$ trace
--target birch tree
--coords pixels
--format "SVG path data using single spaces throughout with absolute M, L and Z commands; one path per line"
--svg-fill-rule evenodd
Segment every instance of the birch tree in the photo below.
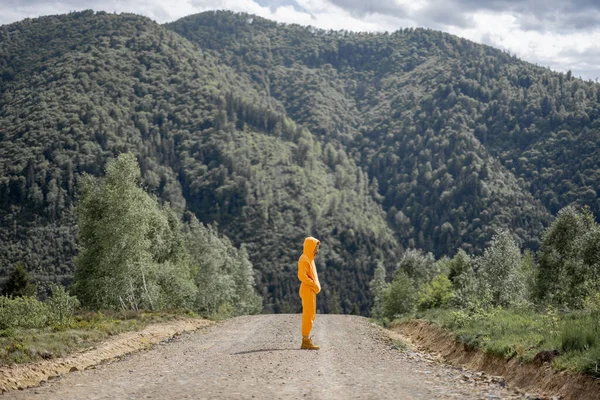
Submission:
M 105 177 L 99 180 L 86 176 L 81 187 L 79 202 L 76 207 L 81 249 L 76 261 L 74 289 L 83 306 L 95 309 L 158 309 L 166 307 L 188 307 L 195 296 L 195 289 L 181 243 L 177 238 L 180 229 L 177 219 L 154 198 L 147 194 L 141 186 L 141 178 L 139 166 L 134 156 L 127 152 L 108 164 Z

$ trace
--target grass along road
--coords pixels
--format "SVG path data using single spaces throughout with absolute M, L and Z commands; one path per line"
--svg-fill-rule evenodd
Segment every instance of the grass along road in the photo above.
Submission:
M 182 336 L 175 340 L 126 357 L 120 362 L 101 365 L 94 369 L 71 373 L 37 388 L 5 393 L 4 398 L 27 399 L 176 398 L 228 399 L 232 398 L 283 399 L 299 398 L 314 399 L 385 399 L 450 398 L 463 399 L 520 398 L 516 394 L 496 384 L 479 383 L 465 378 L 465 373 L 461 369 L 438 364 L 398 350 L 381 328 L 361 317 L 341 315 L 318 315 L 313 333 L 314 342 L 322 346 L 320 351 L 300 351 L 300 315 L 259 315 L 234 318 Z

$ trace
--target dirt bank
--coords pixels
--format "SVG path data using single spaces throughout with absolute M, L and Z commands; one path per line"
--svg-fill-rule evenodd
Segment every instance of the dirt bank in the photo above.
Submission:
M 549 363 L 538 364 L 530 363 L 523 363 L 513 358 L 508 360 L 494 355 L 487 354 L 480 350 L 466 348 L 464 344 L 455 341 L 452 333 L 439 327 L 423 321 L 412 321 L 393 326 L 389 329 L 395 332 L 399 332 L 409 338 L 412 343 L 425 351 L 439 353 L 447 363 L 459 365 L 471 370 L 482 371 L 488 374 L 503 377 L 509 385 L 522 390 L 531 391 L 551 395 L 556 395 L 566 399 L 600 399 L 600 381 L 584 375 L 554 370 Z
M 140 331 L 120 334 L 101 343 L 91 348 L 83 350 L 66 357 L 27 364 L 0 367 L 0 392 L 35 386 L 61 375 L 71 372 L 84 370 L 107 360 L 149 347 L 159 342 L 173 337 L 183 332 L 195 330 L 213 323 L 207 320 L 183 318 L 163 323 L 151 325 Z

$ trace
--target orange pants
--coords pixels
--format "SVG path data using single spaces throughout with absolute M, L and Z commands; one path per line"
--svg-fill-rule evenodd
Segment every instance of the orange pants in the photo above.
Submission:
M 316 294 L 311 290 L 307 290 L 302 293 L 302 336 L 306 337 L 310 335 L 316 315 Z

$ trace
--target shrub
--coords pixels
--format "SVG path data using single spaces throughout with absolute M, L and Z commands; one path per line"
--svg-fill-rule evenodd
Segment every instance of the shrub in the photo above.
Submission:
M 402 271 L 405 273 L 418 284 L 431 281 L 434 277 L 440 273 L 440 265 L 436 263 L 435 259 L 432 253 L 423 254 L 422 250 L 416 249 L 410 249 L 405 252 L 396 267 L 396 271 Z
M 50 313 L 50 322 L 60 326 L 68 326 L 73 320 L 74 311 L 79 307 L 79 302 L 77 298 L 68 294 L 62 286 L 58 285 L 51 285 L 51 295 L 46 302 Z
M 31 283 L 31 279 L 29 273 L 22 263 L 18 263 L 11 272 L 3 288 L 3 295 L 9 297 L 36 296 L 36 286 Z
M 21 297 L 11 298 L 0 296 L 0 329 L 5 329 L 18 327 L 27 328 L 40 328 L 46 326 L 49 322 L 51 313 L 47 304 L 39 301 L 33 297 Z
M 432 281 L 424 286 L 419 292 L 419 297 L 418 304 L 420 309 L 422 310 L 441 307 L 446 307 L 452 299 L 454 295 L 452 288 L 452 284 L 446 275 L 440 274 L 435 277 Z
M 391 319 L 413 312 L 417 303 L 417 291 L 414 282 L 403 271 L 399 270 L 391 284 L 385 290 L 383 298 L 383 316 Z

